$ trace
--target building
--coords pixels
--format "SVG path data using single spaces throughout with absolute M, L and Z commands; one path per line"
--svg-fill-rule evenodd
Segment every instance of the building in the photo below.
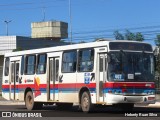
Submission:
M 54 46 L 59 46 L 68 44 L 69 43 L 62 42 L 59 40 L 54 41 L 49 39 L 39 38 L 21 37 L 23 36 L 0 36 L 0 87 L 1 85 L 2 76 L 3 70 L 3 63 L 4 55 L 5 53 L 12 52 L 12 51 L 17 49 L 18 50 L 26 50 L 31 49 L 42 48 Z M 1 86 L 0 89 L 1 91 Z
M 3 68 L 3 64 L 4 54 L 10 52 L 14 51 L 15 50 L 25 50 L 32 49 L 49 47 L 58 46 L 69 44 L 70 43 L 62 42 L 61 43 L 61 39 L 67 38 L 68 36 L 68 23 L 63 22 L 59 21 L 47 21 L 43 22 L 35 22 L 31 23 L 31 39 L 30 37 L 16 36 L 0 36 L 0 92 L 1 90 L 2 78 Z
M 35 22 L 31 23 L 31 30 L 32 38 L 51 38 L 49 39 L 53 38 L 54 40 L 57 39 L 61 39 L 68 38 L 68 23 L 63 22 L 59 21 L 48 21 L 46 22 Z

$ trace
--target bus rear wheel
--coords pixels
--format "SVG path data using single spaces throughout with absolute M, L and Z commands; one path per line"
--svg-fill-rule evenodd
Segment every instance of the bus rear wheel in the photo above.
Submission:
M 93 107 L 92 102 L 91 104 L 91 99 L 89 93 L 90 92 L 83 92 L 81 96 L 81 101 L 80 105 L 81 103 L 81 108 L 83 112 L 87 113 L 92 111 Z
M 41 102 L 34 102 L 34 97 L 32 92 L 30 91 L 29 90 L 26 94 L 25 99 L 25 105 L 28 110 L 41 109 L 43 105 Z

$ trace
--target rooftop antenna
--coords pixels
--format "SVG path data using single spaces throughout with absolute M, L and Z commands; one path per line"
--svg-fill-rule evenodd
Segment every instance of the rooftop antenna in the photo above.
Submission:
M 8 24 L 13 20 L 6 21 L 8 20 L 3 21 L 6 23 L 6 36 L 8 36 Z
M 43 16 L 43 21 L 45 21 L 45 7 L 42 8 Z
M 45 15 L 46 17 L 45 9 L 45 5 L 44 7 L 43 2 L 43 0 L 42 1 L 42 5 L 43 5 L 42 9 L 43 18 L 42 21 L 45 21 Z
M 69 0 L 69 11 L 70 23 L 70 44 L 72 44 L 72 21 L 71 8 L 71 0 Z

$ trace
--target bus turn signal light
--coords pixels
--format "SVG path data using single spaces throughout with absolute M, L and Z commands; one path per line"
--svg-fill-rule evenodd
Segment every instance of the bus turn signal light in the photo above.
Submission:
M 155 100 L 155 97 L 148 97 L 148 100 Z

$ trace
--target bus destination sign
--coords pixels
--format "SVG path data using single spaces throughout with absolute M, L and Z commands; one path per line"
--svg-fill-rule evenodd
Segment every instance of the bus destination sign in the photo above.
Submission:
M 152 46 L 148 44 L 142 43 L 127 42 L 110 42 L 109 45 L 110 50 L 128 50 L 141 51 L 145 51 L 152 52 Z

